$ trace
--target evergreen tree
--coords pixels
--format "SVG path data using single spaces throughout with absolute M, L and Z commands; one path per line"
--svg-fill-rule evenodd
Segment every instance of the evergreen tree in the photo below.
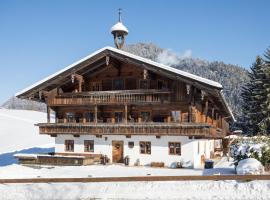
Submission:
M 270 49 L 267 49 L 264 56 L 264 67 L 263 69 L 265 74 L 264 87 L 265 97 L 265 101 L 262 105 L 263 112 L 264 116 L 264 118 L 260 123 L 260 129 L 262 133 L 266 134 L 270 134 Z
M 263 108 L 266 100 L 264 83 L 265 83 L 266 76 L 264 71 L 263 68 L 263 60 L 258 56 L 255 63 L 253 64 L 251 68 L 251 72 L 249 72 L 250 81 L 243 87 L 241 95 L 243 102 L 242 111 L 243 128 L 244 134 L 255 135 L 261 132 L 261 124 L 260 124 L 265 118 L 265 112 L 263 112 Z

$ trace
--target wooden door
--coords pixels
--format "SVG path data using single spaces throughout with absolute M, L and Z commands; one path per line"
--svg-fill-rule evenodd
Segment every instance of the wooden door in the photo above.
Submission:
M 112 162 L 117 163 L 122 163 L 123 161 L 123 141 L 112 141 Z

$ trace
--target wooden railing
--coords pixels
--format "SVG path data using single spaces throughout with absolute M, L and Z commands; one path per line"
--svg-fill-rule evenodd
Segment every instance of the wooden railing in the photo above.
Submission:
M 122 90 L 118 91 L 104 91 L 92 92 L 70 93 L 64 93 L 48 99 L 48 106 L 59 105 L 79 105 L 100 104 L 106 104 L 127 103 L 125 104 L 133 103 L 131 104 L 138 103 L 165 103 L 170 101 L 170 92 L 161 90 Z
M 147 135 L 172 135 L 191 136 L 208 137 L 212 137 L 217 135 L 214 130 L 209 124 L 189 123 L 130 123 L 113 124 L 109 123 L 96 123 L 98 124 L 90 123 L 79 123 L 75 124 L 61 123 L 63 124 L 55 123 L 41 123 L 36 125 L 40 127 L 39 128 L 40 134 L 48 134 L 54 136 L 58 134 L 86 135 Z

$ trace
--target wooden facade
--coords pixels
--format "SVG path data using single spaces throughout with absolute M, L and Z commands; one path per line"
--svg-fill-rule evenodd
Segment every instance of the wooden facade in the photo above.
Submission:
M 38 124 L 41 134 L 48 134 L 55 137 L 59 134 L 71 134 L 79 137 L 81 135 L 151 135 L 181 135 L 193 137 L 216 138 L 223 138 L 229 131 L 228 121 L 231 117 L 225 104 L 220 100 L 219 89 L 182 76 L 178 76 L 172 73 L 154 66 L 143 63 L 135 59 L 127 58 L 106 50 L 103 54 L 98 54 L 84 62 L 80 63 L 71 70 L 66 70 L 61 74 L 22 94 L 20 96 L 44 101 L 48 107 L 48 118 L 47 123 L 42 123 Z M 50 116 L 53 111 L 55 114 L 55 121 L 50 121 Z

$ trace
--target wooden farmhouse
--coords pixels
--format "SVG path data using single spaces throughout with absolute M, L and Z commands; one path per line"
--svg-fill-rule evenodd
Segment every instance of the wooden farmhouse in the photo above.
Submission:
M 185 164 L 190 163 L 194 168 L 201 167 L 204 160 L 213 157 L 217 141 L 221 139 L 229 133 L 229 126 L 228 122 L 234 118 L 223 96 L 222 87 L 219 83 L 161 64 L 121 50 L 128 31 L 119 18 L 119 22 L 111 29 L 117 48 L 105 47 L 78 61 L 16 94 L 17 97 L 40 101 L 47 104 L 47 123 L 41 123 L 37 124 L 40 134 L 45 134 L 55 138 L 55 158 L 90 158 L 95 160 L 106 156 L 108 163 L 123 163 L 128 156 L 130 165 L 150 165 L 154 163 L 162 163 L 166 166 L 172 167 L 179 163 Z M 83 161 L 78 164 L 93 163 Z M 55 118 L 51 117 L 54 113 Z

